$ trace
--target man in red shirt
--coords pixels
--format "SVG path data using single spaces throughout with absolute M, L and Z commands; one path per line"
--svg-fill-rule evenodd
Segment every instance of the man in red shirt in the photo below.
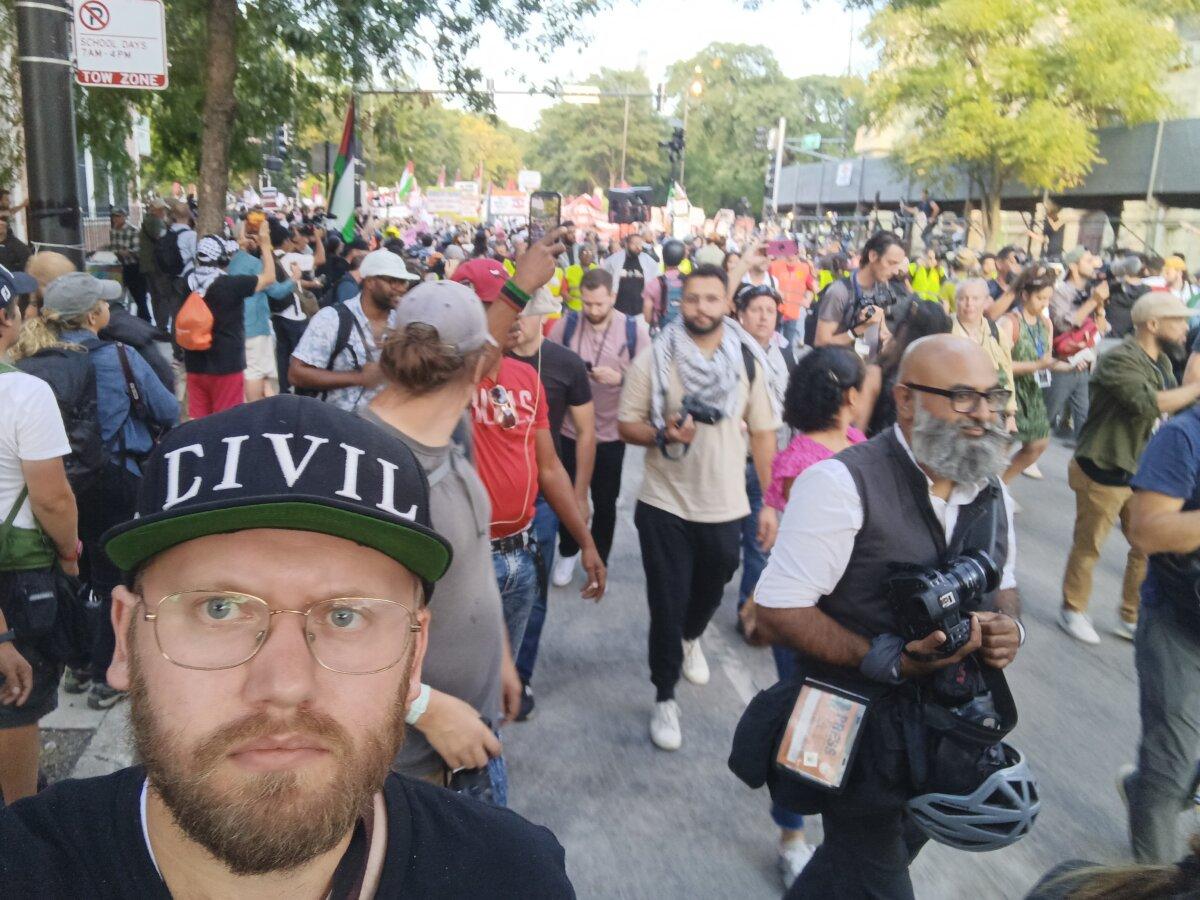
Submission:
M 782 300 L 780 309 L 782 334 L 793 348 L 797 334 L 803 334 L 803 321 L 812 302 L 815 288 L 815 280 L 812 266 L 803 256 L 804 251 L 797 243 L 796 252 L 783 259 L 772 260 L 768 271 L 775 277 Z
M 576 502 L 573 485 L 557 454 L 549 428 L 548 406 L 537 369 L 508 357 L 500 357 L 480 381 L 472 405 L 475 464 L 492 505 L 491 535 L 493 563 L 501 594 L 510 646 L 514 654 L 521 646 L 525 630 L 539 587 L 539 579 L 545 577 L 531 526 L 539 490 L 581 549 L 581 563 L 588 576 L 582 597 L 599 600 L 604 591 L 607 572 Z M 462 265 L 453 277 L 471 286 L 483 300 L 495 299 L 508 276 L 502 267 Z M 520 331 L 512 328 L 505 351 L 517 343 Z M 526 309 L 526 314 L 542 314 L 534 299 Z

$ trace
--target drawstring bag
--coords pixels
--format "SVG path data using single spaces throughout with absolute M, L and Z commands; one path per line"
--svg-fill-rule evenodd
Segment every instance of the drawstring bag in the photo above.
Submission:
M 206 351 L 211 348 L 214 319 L 211 311 L 203 296 L 194 290 L 188 295 L 175 319 L 175 339 L 179 346 L 185 350 L 194 351 Z

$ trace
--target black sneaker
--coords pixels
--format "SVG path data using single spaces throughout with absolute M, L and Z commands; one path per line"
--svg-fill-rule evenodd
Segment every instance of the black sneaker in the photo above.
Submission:
M 515 721 L 520 722 L 528 720 L 533 716 L 535 705 L 535 698 L 531 687 L 527 682 L 523 686 L 520 709 Z
M 94 710 L 107 710 L 125 697 L 125 692 L 114 689 L 104 682 L 97 682 L 92 684 L 88 696 L 87 705 Z
M 64 674 L 62 682 L 62 688 L 65 693 L 75 695 L 81 694 L 87 691 L 91 683 L 91 676 L 84 670 L 78 670 L 68 667 Z

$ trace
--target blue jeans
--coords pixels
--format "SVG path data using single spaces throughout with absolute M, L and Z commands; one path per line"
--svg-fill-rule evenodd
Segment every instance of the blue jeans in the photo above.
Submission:
M 540 557 L 539 589 L 527 623 L 523 640 L 516 654 L 516 668 L 523 683 L 528 684 L 531 680 L 537 657 L 547 610 L 547 596 L 550 572 L 553 564 L 558 520 L 545 498 L 539 495 L 536 503 L 533 530 Z
M 786 647 L 772 645 L 771 649 L 774 658 L 778 676 L 781 681 L 790 680 L 796 674 L 796 651 Z M 804 819 L 802 815 L 791 811 L 773 802 L 771 809 L 771 816 L 776 825 L 782 829 L 801 830 L 804 824 Z
M 767 562 L 768 555 L 760 546 L 757 539 L 758 516 L 763 506 L 763 496 L 753 461 L 746 463 L 746 490 L 751 509 L 750 514 L 742 521 L 741 532 L 742 556 L 742 575 L 739 589 L 738 608 L 740 609 L 754 590 Z
M 536 545 L 504 553 L 492 552 L 493 565 L 501 595 L 503 612 L 511 649 L 520 649 L 532 609 L 537 599 L 539 587 L 539 577 Z

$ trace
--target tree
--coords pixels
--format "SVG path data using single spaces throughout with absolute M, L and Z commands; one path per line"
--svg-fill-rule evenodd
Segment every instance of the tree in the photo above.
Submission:
M 625 100 L 618 96 L 600 98 L 597 103 L 557 103 L 542 113 L 532 138 L 529 163 L 543 173 L 543 185 L 566 194 L 589 192 L 595 187 L 613 187 L 620 181 L 622 170 L 622 148 L 625 120 Z M 667 171 L 665 155 L 658 145 L 667 135 L 666 123 L 654 112 L 649 82 L 643 72 L 603 69 L 585 82 L 605 93 L 639 95 L 629 97 L 628 133 L 625 142 L 625 181 L 635 185 L 665 186 Z
M 973 195 L 982 198 L 984 225 L 990 244 L 998 242 L 1001 199 L 1004 189 L 1015 182 L 1055 192 L 1079 183 L 1098 160 L 1096 128 L 1113 124 L 1137 124 L 1165 114 L 1169 104 L 1160 87 L 1163 75 L 1181 60 L 1182 47 L 1169 15 L 1194 10 L 1197 0 L 992 0 L 982 16 L 977 0 L 937 0 L 909 8 L 887 8 L 873 16 L 866 39 L 879 48 L 880 66 L 870 81 L 868 104 L 873 124 L 899 126 L 906 132 L 896 151 L 902 163 L 923 178 L 934 182 L 958 174 L 968 178 Z
M 309 0 L 301 5 L 291 0 L 167 0 L 168 41 L 172 65 L 170 89 L 150 96 L 113 89 L 111 98 L 88 98 L 83 105 L 94 111 L 83 124 L 83 140 L 119 159 L 124 153 L 108 136 L 127 124 L 134 109 L 151 113 L 155 178 L 190 177 L 198 170 L 199 229 L 218 230 L 223 215 L 230 172 L 253 172 L 261 166 L 262 140 L 278 124 L 312 125 L 334 107 L 339 121 L 352 86 L 370 85 L 376 72 L 404 72 L 412 60 L 431 56 L 444 85 L 478 108 L 488 105 L 487 97 L 474 91 L 481 74 L 465 60 L 486 25 L 498 27 L 516 53 L 545 54 L 571 36 L 580 19 L 609 4 L 612 0 L 547 0 L 533 6 L 525 0 L 470 0 L 449 6 L 430 0 Z M 502 142 L 496 148 L 506 166 L 512 155 Z
M 398 181 L 409 159 L 414 162 L 416 180 L 423 185 L 433 184 L 443 165 L 451 175 L 456 169 L 471 177 L 482 159 L 486 178 L 502 185 L 516 176 L 524 156 L 528 133 L 481 114 L 448 108 L 429 95 L 381 95 L 366 96 L 360 106 L 359 123 L 363 141 L 363 151 L 371 180 L 384 184 Z
M 781 116 L 786 118 L 788 135 L 817 132 L 826 137 L 852 137 L 862 118 L 859 105 L 863 84 L 856 78 L 817 76 L 793 80 L 786 77 L 768 47 L 714 42 L 692 58 L 679 61 L 668 69 L 668 91 L 674 97 L 688 96 L 688 122 L 686 141 L 686 187 L 690 198 L 705 209 L 734 208 L 742 197 L 749 198 L 754 208 L 763 194 L 764 172 L 769 160 L 767 151 L 755 147 L 756 128 L 774 127 Z M 698 97 L 691 92 L 692 83 L 698 80 L 702 89 Z M 676 115 L 682 120 L 682 105 Z

